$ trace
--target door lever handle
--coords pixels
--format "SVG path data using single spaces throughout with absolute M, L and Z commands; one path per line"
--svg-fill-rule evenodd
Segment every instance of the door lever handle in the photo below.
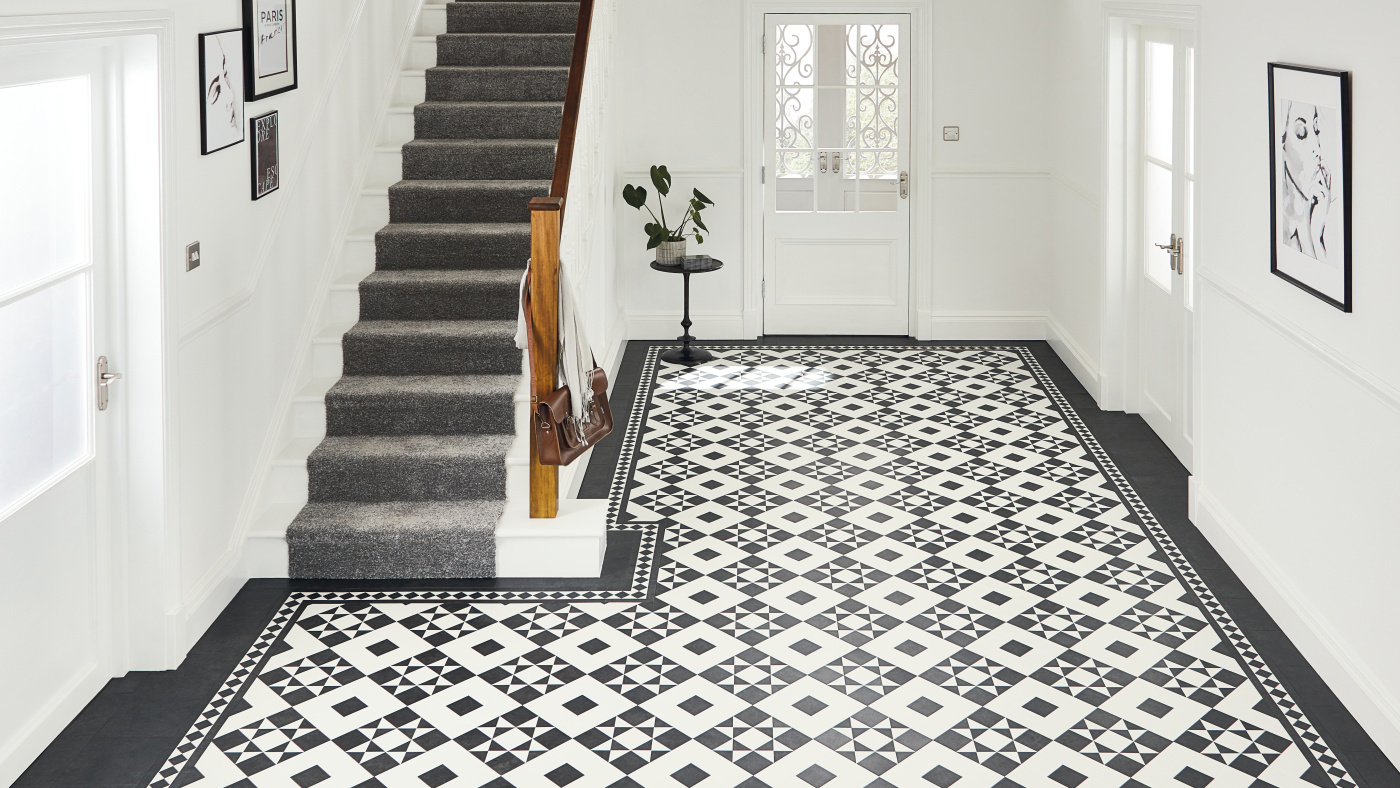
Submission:
M 1179 275 L 1184 275 L 1184 266 L 1182 263 L 1182 259 L 1184 252 L 1184 238 L 1172 233 L 1169 244 L 1165 244 L 1155 243 L 1154 246 L 1169 252 L 1170 258 L 1171 269 Z
M 105 411 L 109 403 L 109 387 L 112 382 L 122 379 L 122 373 L 109 372 L 109 362 L 106 356 L 100 356 L 97 361 L 97 400 L 96 404 L 99 411 Z
M 818 157 L 819 159 L 819 168 L 821 173 L 826 173 L 828 169 L 827 156 L 826 152 L 820 152 Z
M 841 152 L 835 152 L 832 154 L 833 160 L 832 171 L 835 173 L 841 173 Z
M 909 194 L 909 173 L 906 171 L 902 171 L 899 176 L 899 191 L 901 199 L 907 199 Z

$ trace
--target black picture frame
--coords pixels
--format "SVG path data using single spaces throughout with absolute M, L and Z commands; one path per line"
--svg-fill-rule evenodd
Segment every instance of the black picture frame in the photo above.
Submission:
M 243 0 L 245 92 L 247 101 L 253 102 L 293 90 L 298 87 L 297 33 L 297 0 Z M 276 42 L 276 30 L 280 25 L 281 43 Z
M 206 155 L 240 144 L 246 139 L 244 121 L 246 110 L 244 99 L 244 78 L 242 32 L 240 28 L 198 34 L 198 57 L 200 76 L 200 127 L 201 155 Z M 211 72 L 211 61 L 217 56 L 220 63 L 217 73 Z
M 1351 72 L 1282 63 L 1268 63 L 1271 273 L 1347 314 L 1353 312 L 1351 176 L 1352 165 L 1351 114 Z
M 279 148 L 280 140 L 278 111 L 272 111 L 250 119 L 250 135 L 252 139 L 251 151 L 252 199 L 256 201 L 280 189 L 280 155 Z

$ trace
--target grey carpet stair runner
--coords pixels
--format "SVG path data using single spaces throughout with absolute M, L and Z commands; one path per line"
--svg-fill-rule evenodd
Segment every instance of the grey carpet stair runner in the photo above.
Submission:
M 507 451 L 515 436 L 513 396 L 519 381 L 521 354 L 513 344 L 519 278 L 529 254 L 528 199 L 548 193 L 578 11 L 577 2 L 455 0 L 447 5 L 448 33 L 437 37 L 438 66 L 426 72 L 426 101 L 415 108 L 415 139 L 403 146 L 403 180 L 389 188 L 390 223 L 376 235 L 376 270 L 360 284 L 360 321 L 343 336 L 344 375 L 326 395 L 327 436 L 309 457 L 309 502 L 288 529 L 291 577 L 361 579 L 491 577 L 495 568 L 494 529 L 505 507 Z

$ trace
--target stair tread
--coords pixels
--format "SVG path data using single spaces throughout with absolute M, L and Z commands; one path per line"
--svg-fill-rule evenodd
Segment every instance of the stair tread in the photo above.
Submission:
M 499 72 L 522 71 L 543 71 L 567 74 L 570 70 L 570 66 L 528 65 L 438 65 L 425 70 L 428 71 L 451 72 Z M 430 103 L 463 103 L 461 102 L 445 102 L 438 101 Z M 557 102 L 530 102 L 534 103 L 559 103 Z
M 477 138 L 465 139 L 443 138 L 424 138 L 413 140 L 403 144 L 403 148 L 435 147 L 462 148 L 512 148 L 527 147 L 553 150 L 557 145 L 557 140 L 545 138 Z
M 547 190 L 552 185 L 551 181 L 542 179 L 518 180 L 447 180 L 421 180 L 402 180 L 391 186 L 390 190 L 410 188 L 437 189 L 443 190 L 472 188 L 505 191 L 511 191 L 529 188 L 543 188 Z
M 540 37 L 567 38 L 573 38 L 575 34 L 562 32 L 542 32 L 512 31 L 450 32 L 436 34 L 436 38 L 451 37 Z
M 417 395 L 500 395 L 513 396 L 519 385 L 519 375 L 502 375 L 482 374 L 478 375 L 350 375 L 341 378 L 329 392 L 327 396 L 340 397 L 410 396 Z
M 407 337 L 428 336 L 467 337 L 496 337 L 503 336 L 514 337 L 517 322 L 513 320 L 360 320 L 346 334 Z
M 512 434 L 481 433 L 461 435 L 327 435 L 312 453 L 322 460 L 349 457 L 369 458 L 384 457 L 410 457 L 416 460 L 430 461 L 444 459 L 467 461 L 474 459 L 491 459 L 504 457 L 516 437 Z
M 395 235 L 415 235 L 419 234 L 436 236 L 452 234 L 470 235 L 477 234 L 506 236 L 516 234 L 528 235 L 530 225 L 525 222 L 511 223 L 507 222 L 495 223 L 424 223 L 405 222 L 386 225 L 377 233 Z
M 369 286 L 402 284 L 453 285 L 493 285 L 517 287 L 521 279 L 521 271 L 514 269 L 394 269 L 390 270 L 376 270 L 363 279 L 360 284 Z
M 481 531 L 484 539 L 493 534 L 503 508 L 503 500 L 487 500 L 387 502 L 318 502 L 306 504 L 287 529 L 289 537 L 295 538 L 298 531 L 325 529 L 342 532 L 399 532 L 407 530 L 458 530 Z
M 488 109 L 492 108 L 503 109 L 530 108 L 558 108 L 562 110 L 564 102 L 560 101 L 510 101 L 488 100 L 473 100 L 469 101 L 425 101 L 418 104 L 413 108 L 405 108 L 406 112 L 417 108 L 432 109 L 470 107 Z M 445 66 L 441 68 L 449 68 Z

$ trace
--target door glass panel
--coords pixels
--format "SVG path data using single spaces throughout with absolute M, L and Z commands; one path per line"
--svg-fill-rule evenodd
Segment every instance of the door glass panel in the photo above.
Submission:
M 845 109 L 846 145 L 854 165 L 847 168 L 845 178 L 856 181 L 856 194 L 848 209 L 869 212 L 895 211 L 898 207 L 895 186 L 900 168 L 899 145 L 899 25 L 848 25 L 846 31 L 846 105 Z
M 1195 175 L 1195 66 L 1195 48 L 1189 46 L 1186 50 L 1185 119 L 1185 137 L 1186 159 L 1185 164 L 1188 175 Z
M 1173 163 L 1174 63 L 1174 48 L 1171 44 L 1149 41 L 1146 45 L 1145 103 L 1146 141 L 1146 154 L 1169 166 Z
M 0 175 L 0 261 L 0 295 L 11 294 L 56 273 L 87 264 L 91 254 L 90 189 L 91 175 L 90 98 L 88 78 L 84 77 L 0 88 L 0 118 L 25 121 L 0 123 Z
M 0 185 L 0 284 L 0 513 L 8 511 L 91 455 L 93 440 L 90 412 L 91 383 L 92 147 L 91 98 L 88 77 L 0 87 L 0 118 L 24 118 L 24 123 L 0 123 Z
M 80 273 L 34 292 L 0 308 L 0 371 L 0 436 L 0 513 L 45 485 L 89 453 L 92 443 L 89 417 L 89 274 Z
M 1169 292 L 1172 292 L 1173 278 L 1170 256 L 1166 250 L 1160 249 L 1155 244 L 1168 244 L 1172 233 L 1173 185 L 1172 171 L 1149 161 L 1145 164 L 1144 195 L 1145 272 L 1148 278 Z
M 816 74 L 815 25 L 778 25 L 776 31 L 776 128 L 776 174 L 777 211 L 814 211 L 816 156 L 814 150 L 815 135 L 816 99 L 814 87 Z

